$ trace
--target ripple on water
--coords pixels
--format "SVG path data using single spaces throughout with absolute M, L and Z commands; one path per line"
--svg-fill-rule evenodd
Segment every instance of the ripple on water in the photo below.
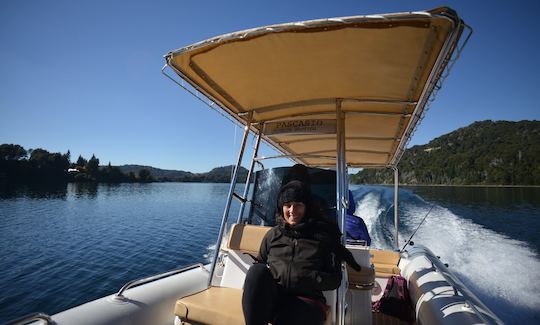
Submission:
M 0 255 L 4 269 L 0 281 L 0 323 L 33 311 L 42 311 L 52 314 L 117 291 L 126 281 L 155 274 L 196 262 L 204 262 L 208 246 L 215 241 L 228 188 L 228 184 L 186 184 L 180 183 L 158 184 L 125 184 L 114 186 L 80 187 L 76 184 L 69 184 L 65 190 L 49 195 L 42 193 L 20 193 L 16 197 L 0 198 Z

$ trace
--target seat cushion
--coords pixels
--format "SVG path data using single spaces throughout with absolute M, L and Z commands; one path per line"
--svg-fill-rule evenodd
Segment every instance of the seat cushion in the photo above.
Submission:
M 397 252 L 392 251 L 388 250 L 377 250 L 373 249 L 369 251 L 372 256 L 371 261 L 374 264 L 391 264 L 397 266 L 399 262 L 400 258 L 400 254 Z
M 398 265 L 400 258 L 400 254 L 396 252 L 388 250 L 370 250 L 370 254 L 372 255 L 371 262 L 374 266 L 377 277 L 389 277 L 393 275 L 400 275 L 400 269 Z
M 243 291 L 240 289 L 221 287 L 211 287 L 203 291 L 180 299 L 176 302 L 175 311 L 175 315 L 184 321 L 195 324 L 206 324 L 210 325 L 221 324 L 245 324 L 244 322 L 241 299 Z
M 231 228 L 227 247 L 232 250 L 239 250 L 243 252 L 249 253 L 255 256 L 258 254 L 262 241 L 267 232 L 272 228 L 270 227 L 252 225 L 238 224 L 234 224 Z
M 395 265 L 377 263 L 375 264 L 374 264 L 376 275 L 377 276 L 381 276 L 386 277 L 384 276 L 400 275 L 400 268 Z

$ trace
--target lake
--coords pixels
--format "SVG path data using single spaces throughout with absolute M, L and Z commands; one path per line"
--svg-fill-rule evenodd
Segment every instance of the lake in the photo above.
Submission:
M 0 259 L 2 274 L 0 278 L 0 323 L 36 311 L 52 314 L 114 292 L 130 280 L 162 272 L 196 262 L 208 262 L 208 255 L 212 254 L 228 190 L 228 184 L 167 183 L 103 185 L 71 183 L 54 187 L 21 186 L 0 189 Z M 540 319 L 540 257 L 540 188 L 414 187 L 400 188 L 399 210 L 400 216 L 400 238 L 403 243 L 426 217 L 412 241 L 430 247 L 505 323 L 538 323 Z M 365 186 L 352 185 L 351 189 L 357 203 L 356 214 L 363 217 L 369 229 L 375 247 L 390 248 L 393 224 L 393 187 Z M 239 207 L 233 204 L 231 218 L 236 219 Z

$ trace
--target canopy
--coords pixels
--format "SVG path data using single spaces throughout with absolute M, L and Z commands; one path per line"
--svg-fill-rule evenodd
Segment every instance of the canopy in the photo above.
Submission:
M 440 77 L 452 55 L 463 29 L 464 24 L 450 8 L 439 8 L 430 11 L 324 19 L 268 26 L 223 35 L 170 52 L 165 56 L 167 63 L 181 78 L 218 105 L 225 112 L 255 132 L 263 131 L 263 139 L 284 154 L 293 156 L 296 161 L 307 165 L 323 167 L 335 166 L 336 152 L 336 124 L 344 117 L 346 164 L 351 167 L 390 166 L 396 165 Z

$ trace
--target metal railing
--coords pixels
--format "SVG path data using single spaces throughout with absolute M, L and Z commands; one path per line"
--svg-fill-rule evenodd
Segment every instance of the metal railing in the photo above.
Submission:
M 55 324 L 51 317 L 48 315 L 44 313 L 38 312 L 30 314 L 17 319 L 10 322 L 4 323 L 4 325 L 23 325 L 31 323 L 37 321 L 44 321 L 47 325 L 51 324 Z
M 113 298 L 114 300 L 123 301 L 126 299 L 123 295 L 124 291 L 130 288 L 147 283 L 151 282 L 184 272 L 192 269 L 199 268 L 205 270 L 203 263 L 197 263 L 192 265 L 178 269 L 173 270 L 163 273 L 131 281 L 127 283 L 115 294 Z

